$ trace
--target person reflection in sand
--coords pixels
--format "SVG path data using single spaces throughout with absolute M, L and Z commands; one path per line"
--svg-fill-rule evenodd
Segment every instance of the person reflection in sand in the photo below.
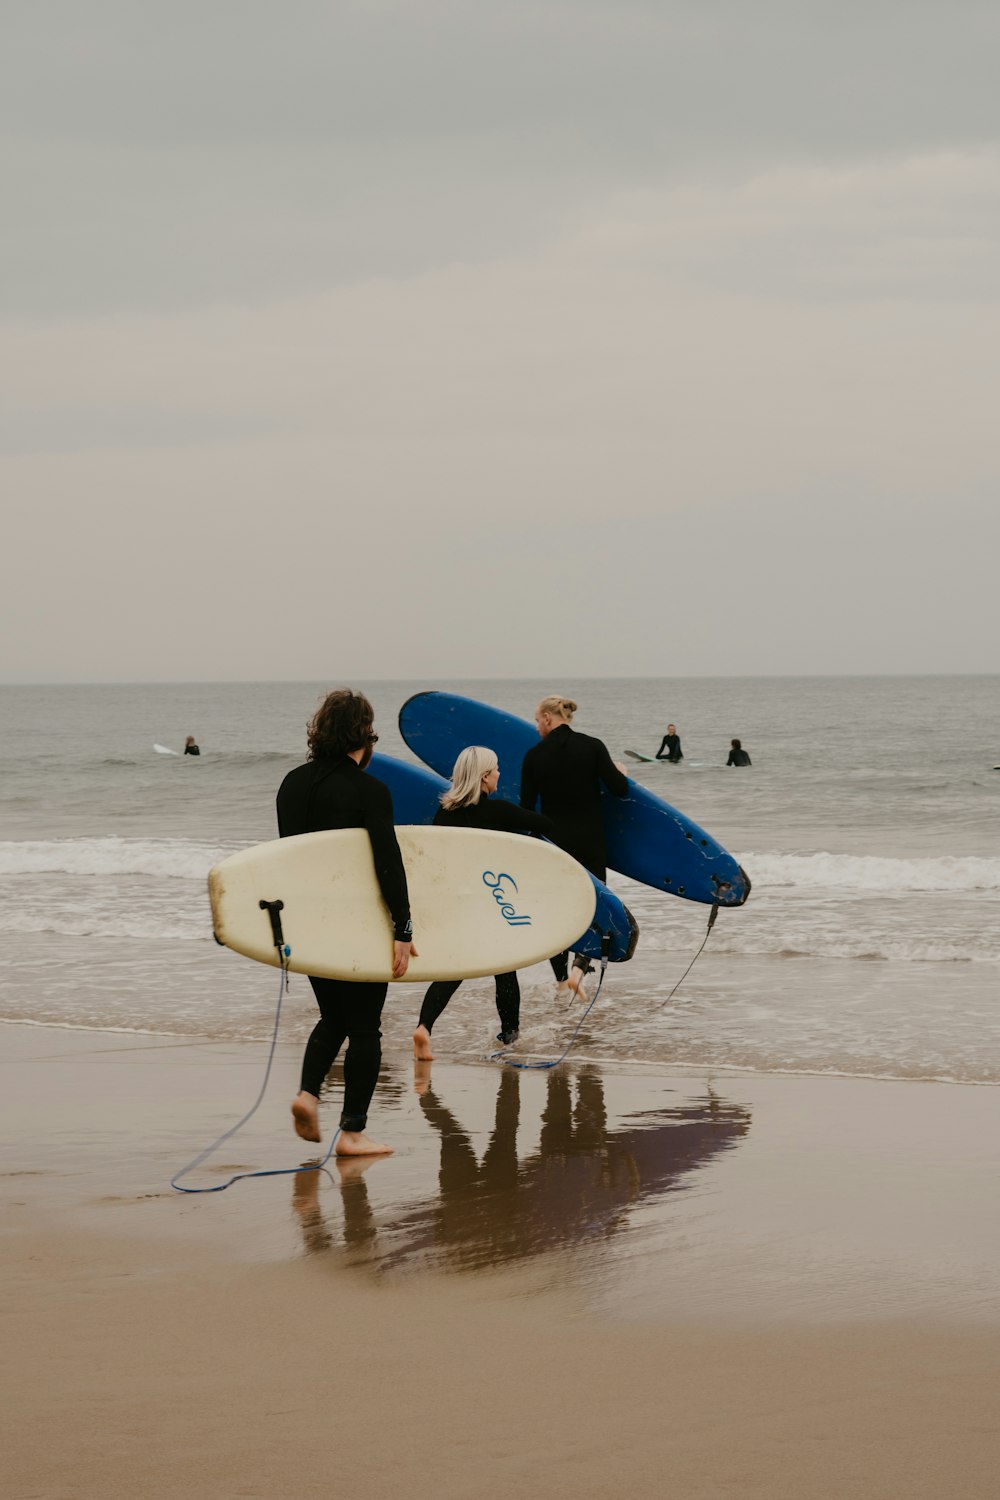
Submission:
M 521 1074 L 514 1070 L 500 1071 L 494 1126 L 482 1162 L 478 1161 L 471 1140 L 425 1078 L 420 1104 L 425 1117 L 442 1138 L 438 1200 L 409 1213 L 394 1229 L 406 1231 L 394 1260 L 432 1250 L 464 1266 L 503 1263 L 612 1234 L 624 1223 L 628 1208 L 681 1186 L 688 1175 L 736 1144 L 748 1131 L 751 1117 L 745 1108 L 724 1103 L 712 1093 L 680 1105 L 634 1115 L 619 1129 L 608 1128 L 602 1075 L 596 1068 L 582 1068 L 574 1075 L 558 1069 L 547 1074 L 547 1095 L 538 1150 L 520 1162 L 516 1142 L 521 1106 Z
M 377 1227 L 363 1175 L 378 1160 L 376 1156 L 352 1158 L 334 1158 L 331 1170 L 303 1170 L 296 1173 L 294 1179 L 292 1204 L 300 1223 L 306 1253 L 321 1254 L 336 1249 L 334 1238 L 321 1208 L 319 1191 L 321 1177 L 339 1178 L 342 1206 L 342 1241 L 350 1261 L 370 1262 L 377 1243 Z M 303 1167 L 311 1168 L 313 1164 L 307 1163 Z
M 376 1226 L 362 1174 L 374 1160 L 338 1164 L 343 1206 L 342 1242 L 350 1261 L 384 1269 L 404 1266 L 412 1259 L 442 1258 L 460 1270 L 512 1262 L 612 1236 L 627 1224 L 629 1209 L 690 1184 L 692 1174 L 738 1143 L 750 1128 L 749 1110 L 722 1100 L 710 1089 L 704 1097 L 629 1116 L 618 1129 L 609 1128 L 602 1075 L 597 1068 L 549 1072 L 538 1147 L 528 1158 L 518 1159 L 517 1139 L 522 1107 L 522 1074 L 506 1068 L 499 1071 L 493 1129 L 480 1161 L 470 1137 L 432 1087 L 430 1062 L 417 1062 L 414 1081 L 421 1111 L 440 1139 L 439 1191 L 437 1197 L 415 1208 L 395 1212 Z M 336 1245 L 319 1207 L 319 1172 L 298 1175 L 293 1198 L 308 1252 L 330 1252 Z

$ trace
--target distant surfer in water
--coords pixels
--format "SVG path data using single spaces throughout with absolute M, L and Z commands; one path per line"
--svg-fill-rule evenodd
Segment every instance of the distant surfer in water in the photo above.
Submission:
M 346 688 L 329 693 L 308 726 L 309 760 L 286 775 L 277 793 L 277 817 L 280 837 L 330 829 L 364 827 L 371 842 L 377 880 L 394 925 L 393 978 L 402 978 L 416 949 L 413 945 L 406 876 L 394 828 L 391 794 L 382 782 L 364 773 L 377 741 L 371 704 L 366 697 Z M 387 982 L 357 982 L 309 976 L 321 1017 L 308 1040 L 302 1066 L 300 1092 L 291 1105 L 295 1131 L 305 1141 L 320 1141 L 318 1106 L 322 1085 L 345 1041 L 343 1106 L 336 1152 L 340 1157 L 390 1154 L 393 1147 L 371 1140 L 364 1132 L 381 1062 L 380 1019 L 388 988 Z
M 673 763 L 679 763 L 683 758 L 680 738 L 676 730 L 675 724 L 670 723 L 667 727 L 667 731 L 662 740 L 655 758 L 661 760 L 667 760 Z
M 606 879 L 606 856 L 600 802 L 602 785 L 619 798 L 629 794 L 626 772 L 613 761 L 603 741 L 571 730 L 571 721 L 578 704 L 555 694 L 541 700 L 534 715 L 541 742 L 528 750 L 522 765 L 521 806 L 533 811 L 540 800 L 541 811 L 555 823 L 555 842 L 601 880 Z M 576 954 L 571 974 L 568 968 L 568 952 L 555 956 L 551 962 L 560 991 L 568 987 L 579 993 L 584 975 L 592 968 L 589 958 Z
M 482 828 L 529 835 L 536 834 L 557 840 L 555 825 L 550 818 L 493 796 L 499 780 L 499 763 L 495 752 L 482 746 L 469 746 L 456 758 L 450 789 L 441 797 L 441 806 L 434 818 L 435 826 Z M 431 1032 L 435 1023 L 463 981 L 434 981 L 427 991 L 421 1008 L 418 1026 L 413 1036 L 415 1058 L 419 1060 L 432 1061 Z M 519 1027 L 520 993 L 516 971 L 495 976 L 496 1003 L 501 1026 L 496 1040 L 507 1046 L 516 1039 Z
M 748 766 L 752 765 L 751 759 L 749 753 L 743 749 L 739 738 L 733 738 L 731 741 L 731 746 L 727 762 L 727 766 Z
M 195 740 L 194 736 L 189 735 L 185 742 L 184 755 L 200 756 L 200 749 Z

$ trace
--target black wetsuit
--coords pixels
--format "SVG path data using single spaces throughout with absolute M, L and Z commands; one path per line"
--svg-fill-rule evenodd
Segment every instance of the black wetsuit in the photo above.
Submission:
M 510 802 L 482 795 L 477 803 L 454 809 L 439 809 L 434 820 L 435 826 L 474 827 L 555 838 L 555 825 L 548 817 L 516 806 Z M 512 1040 L 519 1027 L 520 992 L 516 971 L 495 976 L 496 1002 L 501 1029 L 497 1039 L 505 1043 Z M 461 980 L 433 982 L 427 991 L 420 1012 L 419 1024 L 431 1032 L 435 1023 L 461 984 Z
M 727 762 L 727 766 L 750 766 L 752 763 L 748 752 L 744 749 L 731 748 Z
M 310 761 L 287 774 L 277 794 L 278 829 L 281 837 L 328 829 L 365 827 L 371 842 L 379 885 L 393 921 L 397 941 L 410 941 L 411 929 L 406 876 L 394 828 L 391 794 L 383 783 L 364 772 L 350 756 L 335 759 Z M 307 1043 L 302 1070 L 301 1089 L 317 1096 L 346 1038 L 349 1044 L 344 1059 L 344 1103 L 339 1125 L 346 1131 L 363 1131 L 381 1063 L 380 1018 L 387 991 L 387 982 L 356 982 L 309 976 L 322 1015 Z
M 553 820 L 556 830 L 554 841 L 601 880 L 606 879 L 606 853 L 601 812 L 601 784 L 619 798 L 628 795 L 628 779 L 614 764 L 605 745 L 600 740 L 572 730 L 568 724 L 561 724 L 527 752 L 522 765 L 521 806 L 533 810 L 540 798 L 542 812 Z M 568 973 L 568 954 L 561 954 L 550 960 L 558 982 L 564 981 Z M 578 960 L 578 967 L 589 969 L 589 960 Z
M 186 745 L 183 753 L 187 755 L 200 756 L 200 750 L 197 745 Z
M 665 734 L 656 755 L 656 759 L 665 759 L 677 764 L 683 757 L 679 734 Z M 667 755 L 662 754 L 665 746 L 667 750 Z

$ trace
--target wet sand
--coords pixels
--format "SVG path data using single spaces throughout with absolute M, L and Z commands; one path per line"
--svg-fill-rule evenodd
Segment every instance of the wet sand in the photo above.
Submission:
M 168 1179 L 245 1111 L 260 1086 L 264 1047 L 1 1025 L 4 1439 L 0 1487 L 15 1497 L 319 1496 L 351 1487 L 371 1497 L 614 1496 L 637 1490 L 680 1497 L 993 1496 L 1000 1462 L 1000 1194 L 996 1193 L 1000 1089 L 577 1066 L 546 1075 L 438 1062 L 417 1072 L 407 1058 L 388 1059 L 371 1126 L 398 1148 L 393 1158 L 323 1172 L 257 1179 L 202 1197 L 174 1193 Z M 300 1050 L 282 1047 L 262 1110 L 188 1183 L 208 1186 L 241 1169 L 293 1166 L 308 1160 L 288 1121 Z

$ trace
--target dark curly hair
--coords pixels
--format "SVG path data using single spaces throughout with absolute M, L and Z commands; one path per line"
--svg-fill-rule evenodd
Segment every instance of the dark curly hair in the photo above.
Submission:
M 329 693 L 320 705 L 308 726 L 307 735 L 310 760 L 337 758 L 367 745 L 374 735 L 374 710 L 368 699 L 362 694 L 349 689 L 338 689 Z

